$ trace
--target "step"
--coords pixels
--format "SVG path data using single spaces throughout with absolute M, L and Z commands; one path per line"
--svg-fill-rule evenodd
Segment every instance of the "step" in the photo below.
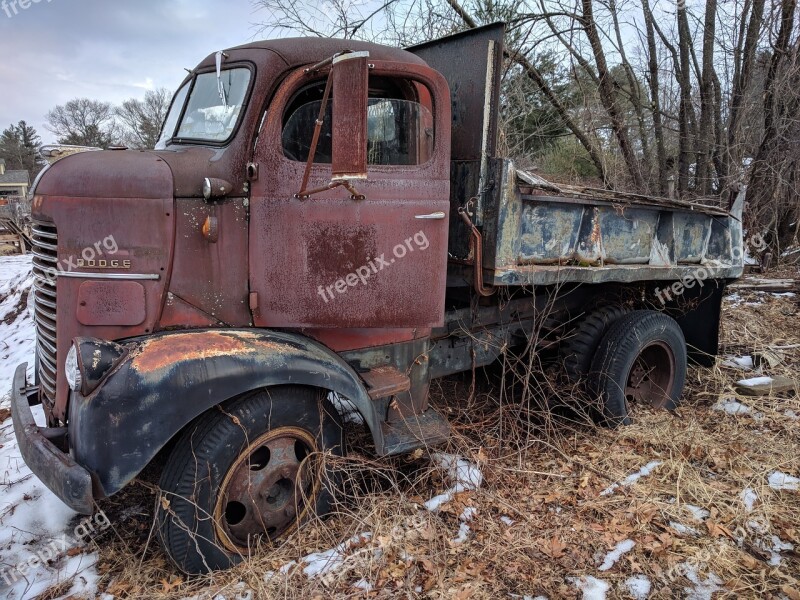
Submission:
M 384 442 L 382 455 L 390 455 L 404 453 L 421 447 L 434 446 L 446 441 L 450 434 L 450 428 L 447 419 L 430 407 L 425 413 L 407 417 L 400 421 L 382 423 L 382 427 Z
M 394 367 L 390 366 L 381 366 L 359 374 L 367 385 L 367 390 L 370 398 L 374 400 L 393 396 L 410 390 L 411 384 L 409 377 Z

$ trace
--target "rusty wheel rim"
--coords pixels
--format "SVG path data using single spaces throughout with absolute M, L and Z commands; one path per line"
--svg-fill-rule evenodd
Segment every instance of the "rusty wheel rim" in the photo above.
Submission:
M 634 361 L 629 373 L 625 389 L 626 403 L 636 402 L 649 404 L 655 408 L 664 408 L 670 403 L 676 377 L 676 360 L 673 352 L 669 345 L 662 341 L 658 341 L 645 346 Z
M 313 506 L 317 490 L 316 468 L 308 458 L 317 452 L 316 440 L 308 431 L 294 427 L 282 427 L 270 431 L 256 439 L 239 455 L 228 471 L 221 486 L 215 510 L 215 523 L 219 539 L 227 549 L 236 552 L 246 551 L 258 539 L 274 540 L 285 534 L 302 519 L 309 506 Z

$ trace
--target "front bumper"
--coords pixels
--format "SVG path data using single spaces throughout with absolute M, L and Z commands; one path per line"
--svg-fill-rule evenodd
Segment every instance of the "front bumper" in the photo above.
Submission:
M 27 386 L 26 375 L 27 363 L 17 366 L 13 381 L 11 401 L 11 413 L 17 441 L 25 462 L 31 470 L 57 497 L 74 510 L 83 514 L 92 514 L 94 507 L 91 476 L 87 470 L 75 462 L 70 455 L 60 450 L 45 434 L 46 429 L 36 425 L 26 392 Z

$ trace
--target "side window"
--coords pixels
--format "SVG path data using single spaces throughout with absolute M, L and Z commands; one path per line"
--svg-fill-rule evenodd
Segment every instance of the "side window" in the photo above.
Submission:
M 370 81 L 370 91 L 367 110 L 368 130 L 367 156 L 369 165 L 413 165 L 426 163 L 432 155 L 434 144 L 434 132 L 431 95 L 425 86 L 416 82 L 373 77 Z M 315 126 L 321 107 L 324 81 L 301 90 L 290 103 L 284 117 L 282 144 L 284 155 L 291 160 L 303 162 L 307 161 Z M 332 101 L 328 102 L 313 162 L 323 164 L 331 162 L 331 137 Z

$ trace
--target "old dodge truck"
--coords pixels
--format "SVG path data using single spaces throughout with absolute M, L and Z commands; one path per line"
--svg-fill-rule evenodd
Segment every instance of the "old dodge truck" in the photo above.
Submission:
M 503 27 L 500 23 L 403 50 L 349 40 L 287 39 L 257 42 L 212 54 L 191 71 L 175 95 L 156 150 L 111 150 L 72 154 L 48 166 L 32 189 L 34 304 L 37 343 L 35 379 L 20 364 L 13 382 L 12 417 L 21 452 L 32 471 L 73 510 L 91 514 L 98 500 L 118 492 L 155 460 L 163 460 L 156 517 L 162 545 L 180 569 L 190 573 L 225 568 L 241 560 L 257 542 L 276 542 L 312 512 L 324 513 L 332 498 L 322 482 L 332 462 L 313 458 L 344 453 L 341 409 L 359 412 L 380 456 L 440 443 L 448 437 L 448 423 L 427 402 L 431 380 L 494 362 L 506 348 L 533 346 L 533 351 L 561 351 L 566 376 L 583 383 L 597 421 L 612 426 L 628 423 L 637 402 L 674 409 L 682 393 L 688 358 L 706 362 L 716 353 L 722 289 L 742 272 L 742 194 L 732 194 L 731 209 L 548 184 L 497 155 Z M 42 403 L 46 424 L 37 426 L 31 406 Z

